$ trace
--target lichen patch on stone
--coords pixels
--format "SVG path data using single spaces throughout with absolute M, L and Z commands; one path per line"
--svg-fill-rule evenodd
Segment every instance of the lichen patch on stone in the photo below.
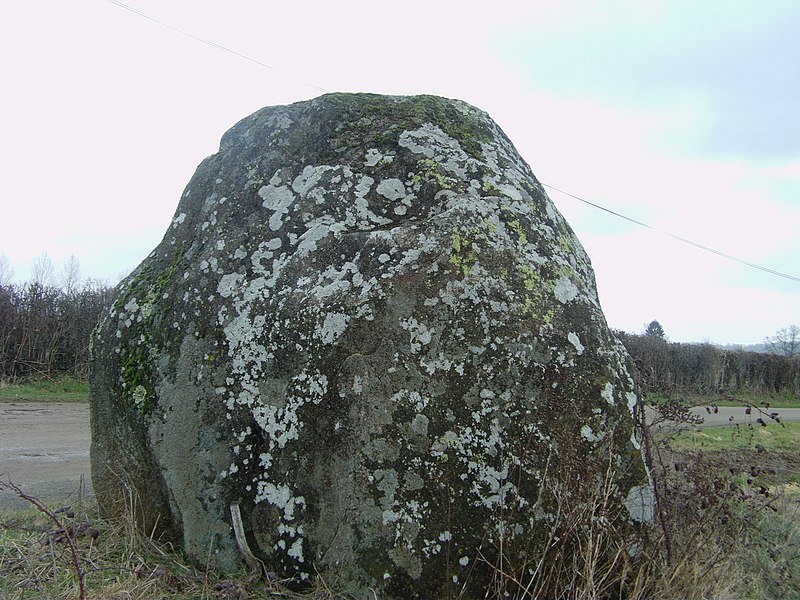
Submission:
M 571 473 L 559 486 L 598 481 L 597 465 L 615 464 L 629 473 L 643 473 L 632 419 L 638 403 L 627 354 L 604 325 L 588 256 L 512 144 L 486 114 L 463 103 L 427 96 L 409 98 L 335 94 L 285 107 L 268 107 L 239 123 L 223 137 L 220 152 L 202 164 L 181 199 L 166 240 L 120 288 L 114 306 L 95 334 L 95 443 L 98 453 L 149 477 L 143 485 L 161 500 L 159 520 L 201 562 L 211 549 L 233 567 L 238 551 L 233 533 L 224 530 L 231 498 L 238 501 L 254 552 L 271 571 L 302 580 L 335 574 L 354 589 L 374 589 L 387 597 L 438 597 L 455 576 L 467 597 L 480 597 L 493 574 L 486 569 L 501 542 L 505 560 L 523 562 L 536 551 L 553 508 L 543 501 L 549 478 Z M 178 453 L 196 476 L 197 490 L 172 490 Z M 140 429 L 127 448 L 115 437 L 120 410 Z M 633 507 L 636 501 L 632 474 L 619 485 L 617 504 Z M 97 480 L 112 480 L 112 473 L 97 459 Z M 177 419 L 174 399 L 180 397 L 184 413 Z M 198 523 L 185 527 L 187 513 Z

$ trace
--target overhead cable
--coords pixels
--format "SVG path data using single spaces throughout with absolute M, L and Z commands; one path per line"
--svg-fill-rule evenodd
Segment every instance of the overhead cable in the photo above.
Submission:
M 157 24 L 185 36 L 222 51 L 233 55 L 275 72 L 283 74 L 279 69 L 227 47 L 207 39 L 198 36 L 159 20 L 144 13 L 135 8 L 117 0 L 107 0 L 109 2 Z M 304 85 L 325 93 L 332 91 L 321 86 L 303 81 L 297 80 Z
M 799 283 L 800 277 L 790 275 L 740 258 L 647 224 L 570 193 L 548 184 L 542 183 L 542 185 L 550 189 L 617 217 L 699 249 L 752 268 Z M 278 73 L 282 73 L 279 69 L 246 55 L 222 45 L 190 33 L 152 17 L 118 0 L 107 0 L 109 2 L 168 29 L 212 47 Z M 301 81 L 302 84 L 319 91 L 327 93 L 331 91 L 316 84 Z
M 650 225 L 617 212 L 595 203 L 560 189 L 554 186 L 540 182 L 543 186 L 607 213 L 653 231 L 660 233 L 678 241 L 738 263 L 784 278 L 800 283 L 800 277 L 795 276 L 772 269 L 740 258 L 688 239 Z

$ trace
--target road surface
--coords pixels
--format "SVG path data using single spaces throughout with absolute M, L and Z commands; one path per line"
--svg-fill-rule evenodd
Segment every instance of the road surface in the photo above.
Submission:
M 768 416 L 772 413 L 778 413 L 779 417 L 782 422 L 800 421 L 800 409 L 796 408 L 768 409 L 762 412 L 754 408 L 747 414 L 745 407 L 719 407 L 715 409 L 711 407 L 697 407 L 692 409 L 692 413 L 702 418 L 703 422 L 699 427 L 712 427 L 733 424 L 747 424 L 760 425 L 757 421 L 760 417 L 767 424 L 776 422 Z M 652 410 L 648 408 L 648 417 L 652 419 Z
M 29 493 L 48 503 L 68 504 L 78 501 L 80 493 L 91 495 L 91 484 L 89 458 L 90 433 L 89 426 L 89 405 L 84 403 L 0 402 L 0 481 L 12 481 Z M 709 413 L 703 408 L 693 409 L 704 419 L 704 427 L 751 422 L 755 424 L 759 416 L 755 410 L 748 416 L 743 407 L 731 408 L 720 407 L 716 413 Z M 26 506 L 26 503 L 8 491 L 0 491 L 0 509 Z M 777 409 L 783 421 L 800 421 L 800 409 Z
M 48 503 L 73 503 L 77 501 L 81 490 L 86 494 L 91 494 L 91 483 L 89 461 L 90 432 L 89 427 L 89 404 L 83 403 L 1 402 L 0 407 L 0 481 L 13 483 L 21 487 L 26 493 L 35 496 Z M 9 491 L 3 489 L 0 493 L 0 509 L 27 506 L 25 502 Z

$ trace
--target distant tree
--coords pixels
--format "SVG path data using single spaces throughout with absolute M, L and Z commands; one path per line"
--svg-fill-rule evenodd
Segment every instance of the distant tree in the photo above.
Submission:
M 73 253 L 63 262 L 62 270 L 59 278 L 62 289 L 69 296 L 71 296 L 77 292 L 81 279 L 79 262 L 77 258 Z
M 791 357 L 796 356 L 800 356 L 800 326 L 796 325 L 791 325 L 777 331 L 774 335 L 765 338 L 765 343 L 769 351 L 772 353 Z
M 14 277 L 14 270 L 5 254 L 0 254 L 0 287 L 5 287 L 11 285 Z
M 645 331 L 645 335 L 663 340 L 667 339 L 666 338 L 665 332 L 661 324 L 657 320 L 653 320 L 646 326 Z
M 45 251 L 41 255 L 33 259 L 31 269 L 31 283 L 44 287 L 52 285 L 54 274 L 54 268 L 52 260 Z

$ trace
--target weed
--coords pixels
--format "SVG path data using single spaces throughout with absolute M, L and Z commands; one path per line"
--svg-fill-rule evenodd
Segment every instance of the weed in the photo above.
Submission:
M 51 600 L 55 599 L 94 598 L 109 600 L 201 599 L 210 600 L 297 598 L 327 600 L 340 599 L 321 582 L 307 596 L 292 592 L 273 574 L 257 570 L 241 571 L 223 575 L 191 563 L 175 548 L 137 529 L 132 516 L 138 510 L 136 499 L 131 496 L 127 514 L 112 521 L 101 519 L 94 504 L 51 509 L 15 486 L 11 486 L 33 502 L 35 509 L 0 513 L 0 597 Z
M 581 485 L 577 477 L 556 480 L 544 469 L 540 502 L 552 516 L 540 532 L 546 541 L 543 549 L 522 556 L 501 545 L 482 548 L 478 558 L 491 566 L 495 576 L 488 584 L 484 597 L 495 599 L 552 598 L 568 600 L 581 598 L 642 600 L 650 598 L 776 598 L 800 596 L 800 458 L 792 447 L 800 433 L 800 425 L 788 424 L 785 428 L 775 425 L 753 428 L 758 441 L 739 446 L 739 438 L 751 435 L 745 428 L 718 428 L 701 433 L 714 439 L 713 446 L 693 431 L 669 433 L 657 428 L 646 429 L 645 448 L 657 498 L 655 520 L 642 524 L 631 523 L 620 502 L 614 482 L 621 479 L 612 460 L 595 486 Z M 109 600 L 171 598 L 227 599 L 314 598 L 321 600 L 345 597 L 318 579 L 315 588 L 301 596 L 260 566 L 225 576 L 191 563 L 170 545 L 136 528 L 133 517 L 141 508 L 132 492 L 122 517 L 111 522 L 98 517 L 94 505 L 60 509 L 36 505 L 36 510 L 0 514 L 0 596 L 11 598 L 80 598 L 82 579 L 87 597 Z M 685 405 L 666 407 L 655 419 L 692 418 Z
M 796 550 L 800 528 L 796 505 L 786 501 L 786 490 L 793 486 L 791 477 L 800 461 L 794 452 L 786 452 L 787 445 L 793 445 L 800 434 L 800 427 L 769 418 L 758 425 L 721 427 L 694 431 L 666 429 L 662 420 L 676 421 L 680 413 L 691 420 L 686 403 L 672 401 L 664 404 L 646 438 L 651 471 L 657 490 L 659 532 L 652 547 L 663 546 L 666 567 L 652 579 L 658 592 L 654 597 L 706 598 L 711 597 L 800 597 L 800 556 Z

